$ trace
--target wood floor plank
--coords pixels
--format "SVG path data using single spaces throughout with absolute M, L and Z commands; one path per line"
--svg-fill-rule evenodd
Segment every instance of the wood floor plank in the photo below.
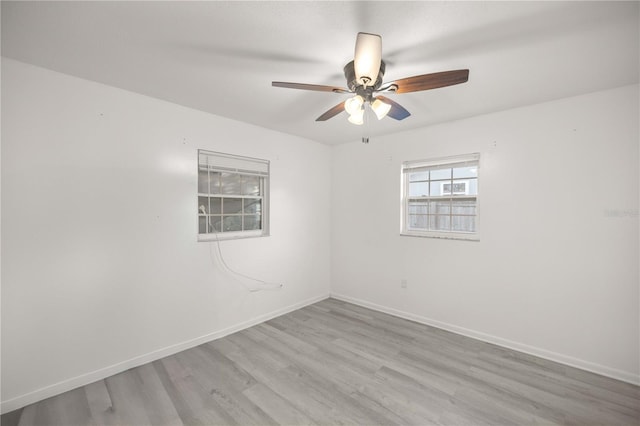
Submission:
M 85 392 L 92 418 L 94 419 L 97 424 L 110 424 L 108 419 L 112 416 L 113 410 L 113 403 L 104 380 L 100 380 L 84 387 Z
M 198 373 L 193 375 L 195 379 L 203 388 L 208 390 L 210 396 L 221 408 L 225 413 L 233 419 L 235 424 L 248 425 L 263 425 L 276 424 L 276 422 L 261 409 L 250 402 L 242 392 L 258 382 L 251 374 L 209 345 L 205 344 L 179 354 L 182 361 L 192 366 Z
M 276 371 L 287 367 L 292 364 L 286 358 L 274 355 L 269 352 L 260 350 L 260 345 L 243 333 L 235 333 L 234 335 L 228 336 L 229 340 L 235 344 L 238 350 L 228 354 L 227 356 L 231 358 L 231 355 L 240 352 L 253 352 L 256 358 L 255 361 L 256 368 L 264 367 L 265 366 Z
M 22 416 L 19 424 L 24 426 L 35 425 L 67 426 L 72 425 L 91 425 L 93 422 L 84 390 L 83 388 L 78 388 L 45 400 L 35 405 L 33 410 L 28 406 Z
M 505 419 L 511 424 L 543 424 L 548 425 L 563 424 L 565 420 L 564 413 L 540 405 L 534 401 L 506 392 L 502 392 L 497 389 L 486 387 L 467 386 L 459 388 L 455 395 L 455 401 L 466 405 L 480 411 L 490 409 L 494 414 L 499 414 L 501 418 Z
M 358 402 L 351 397 L 352 393 L 356 391 L 363 381 L 369 382 L 373 377 L 369 379 L 358 375 L 356 371 L 350 370 L 348 366 L 337 364 L 330 364 L 332 368 L 327 368 L 327 363 L 330 359 L 327 354 L 316 348 L 311 351 L 312 346 L 306 346 L 304 351 L 299 351 L 281 344 L 275 340 L 262 342 L 261 351 L 272 353 L 275 357 L 295 358 L 291 366 L 282 371 L 280 375 L 306 385 L 297 391 L 308 392 L 311 388 L 335 410 L 335 407 L 350 406 L 340 411 L 349 413 L 349 423 L 365 423 L 370 424 L 376 421 L 370 417 L 370 411 L 365 407 L 360 407 Z
M 22 408 L 3 414 L 0 418 L 0 426 L 19 426 L 20 419 L 23 413 L 23 409 Z
M 21 409 L 20 410 L 20 415 L 17 421 L 18 426 L 24 426 L 35 425 L 36 412 L 40 403 L 32 404 Z M 15 418 L 11 418 L 12 421 L 15 421 Z M 4 426 L 4 421 L 3 424 Z
M 282 345 L 293 349 L 297 353 L 311 353 L 317 351 L 318 347 L 308 343 L 288 333 L 282 331 L 264 322 L 263 324 L 257 325 L 256 328 L 263 333 L 268 336 L 270 341 L 276 341 Z
M 495 383 L 498 388 L 545 406 L 564 412 L 565 418 L 571 417 L 579 424 L 588 424 L 592 422 L 596 424 L 630 424 L 635 420 L 622 411 L 615 413 L 616 418 L 614 421 L 614 413 L 597 401 L 593 401 L 569 395 L 566 391 L 559 389 L 552 391 L 546 391 L 532 385 L 530 381 L 518 381 L 502 375 L 472 367 L 471 374 L 475 377 L 480 377 L 490 383 Z
M 528 384 L 541 390 L 560 395 L 598 404 L 620 412 L 629 416 L 640 416 L 640 405 L 637 398 L 616 392 L 606 388 L 595 388 L 583 382 L 558 373 L 557 370 L 548 370 L 540 364 L 522 363 L 518 358 L 508 357 L 501 357 L 497 359 L 488 360 L 484 357 L 476 367 Z M 561 371 L 566 371 L 566 368 Z
M 185 377 L 181 375 L 174 376 L 174 379 L 172 379 L 163 361 L 159 360 L 152 363 L 158 377 L 179 418 L 182 424 L 187 424 L 192 423 L 195 417 L 194 414 L 202 405 L 200 404 L 195 406 L 195 410 L 186 400 L 192 398 L 193 394 L 188 387 L 179 388 L 176 384 L 177 381 L 182 381 Z M 200 398 L 196 397 L 196 401 L 201 402 Z
M 318 424 L 296 408 L 286 400 L 262 383 L 259 383 L 244 391 L 244 393 L 250 400 L 264 411 L 279 424 L 284 425 L 298 425 L 302 426 Z
M 149 418 L 139 391 L 139 385 L 137 380 L 131 370 L 126 371 L 104 379 L 113 404 L 113 411 L 109 413 L 107 423 L 108 425 L 133 424 L 141 426 L 152 424 Z
M 356 399 L 352 398 L 350 392 L 346 392 L 336 383 L 324 376 L 312 373 L 294 366 L 291 366 L 283 371 L 290 375 L 290 380 L 295 380 L 299 382 L 303 385 L 303 391 L 308 392 L 311 388 L 323 399 L 330 408 L 335 423 L 342 424 L 364 424 L 389 423 L 384 419 L 375 418 L 374 413 L 365 406 L 362 406 Z M 323 424 L 327 421 L 319 421 Z
M 212 341 L 207 343 L 217 350 L 225 356 L 230 353 L 237 352 L 239 349 L 237 345 L 233 343 L 233 337 L 241 333 L 235 333 L 224 338 Z
M 460 386 L 461 382 L 460 378 L 456 375 L 450 374 L 436 367 L 430 367 L 427 365 L 417 365 L 405 362 L 402 357 L 402 352 L 398 357 L 385 363 L 384 368 L 397 372 L 410 377 L 425 385 L 438 390 L 449 395 L 453 395 Z M 381 369 L 381 374 L 385 371 Z
M 343 417 L 333 411 L 333 406 L 330 400 L 328 400 L 319 392 L 315 389 L 307 386 L 292 370 L 293 367 L 288 367 L 281 371 L 274 371 L 267 367 L 253 372 L 254 376 L 261 383 L 265 383 L 269 388 L 291 404 L 293 408 L 299 411 L 316 423 L 323 424 L 344 424 L 344 418 L 348 418 L 347 416 Z M 243 358 L 236 360 L 239 365 L 243 365 Z
M 51 425 L 276 425 L 521 425 L 640 425 L 640 387 L 515 351 L 333 299 L 328 299 L 250 328 L 37 403 L 1 417 L 12 426 Z
M 635 399 L 640 399 L 640 387 L 624 382 L 583 370 L 575 368 L 567 368 L 565 373 L 566 377 L 580 381 L 588 385 L 594 389 L 607 389 L 620 394 L 628 396 Z M 515 352 L 514 356 L 521 356 L 520 354 L 514 351 Z
M 132 370 L 139 382 L 139 389 L 148 418 L 153 425 L 177 425 L 181 425 L 182 422 L 177 412 L 175 407 L 155 369 L 152 364 L 146 364 L 133 370 Z
M 236 424 L 235 420 L 216 402 L 211 397 L 207 389 L 203 388 L 194 378 L 191 374 L 191 369 L 185 369 L 178 361 L 174 355 L 154 362 L 154 366 L 181 420 L 184 425 L 203 425 Z
M 320 336 L 314 332 L 314 328 L 319 326 L 316 324 L 308 322 L 304 324 L 298 324 L 295 329 L 288 329 L 289 333 L 318 347 L 318 353 L 311 353 L 316 357 L 323 357 L 324 360 L 332 365 L 343 366 L 351 369 L 364 375 L 372 375 L 381 367 L 381 363 L 372 362 L 365 358 L 355 353 L 342 348 L 331 343 L 338 338 L 348 338 L 347 334 L 341 331 L 337 331 L 329 336 Z

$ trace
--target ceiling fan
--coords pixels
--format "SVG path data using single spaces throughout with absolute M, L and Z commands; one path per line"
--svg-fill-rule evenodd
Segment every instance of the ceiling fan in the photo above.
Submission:
M 349 121 L 354 124 L 361 125 L 364 121 L 365 106 L 369 105 L 379 120 L 387 115 L 396 120 L 402 120 L 410 116 L 409 112 L 399 104 L 385 96 L 377 94 L 381 92 L 398 93 L 407 93 L 433 89 L 468 82 L 469 69 L 440 72 L 410 77 L 383 84 L 382 80 L 386 66 L 381 57 L 381 35 L 359 32 L 356 40 L 354 60 L 345 65 L 344 72 L 347 82 L 348 89 L 332 86 L 272 81 L 272 86 L 278 87 L 339 93 L 350 93 L 356 95 L 333 107 L 318 117 L 315 121 L 325 121 L 335 116 L 345 109 L 349 115 Z

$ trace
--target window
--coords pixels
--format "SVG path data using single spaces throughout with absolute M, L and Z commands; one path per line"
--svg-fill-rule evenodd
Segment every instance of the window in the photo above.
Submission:
M 407 235 L 467 239 L 478 239 L 478 202 L 479 154 L 468 155 L 429 160 L 403 162 L 402 169 L 403 193 L 401 234 Z
M 269 161 L 208 151 L 198 150 L 198 241 L 204 241 L 222 239 L 251 237 L 268 235 L 268 201 Z

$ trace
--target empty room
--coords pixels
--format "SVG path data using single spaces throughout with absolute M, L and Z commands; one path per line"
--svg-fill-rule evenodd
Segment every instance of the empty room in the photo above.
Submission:
M 640 425 L 640 1 L 461 2 L 449 1 L 1 1 L 1 425 Z

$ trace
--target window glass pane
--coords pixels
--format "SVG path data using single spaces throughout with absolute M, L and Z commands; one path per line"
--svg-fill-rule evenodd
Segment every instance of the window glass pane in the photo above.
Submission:
M 431 180 L 442 179 L 450 179 L 451 177 L 451 173 L 452 169 L 450 168 L 443 168 L 445 169 L 441 169 L 431 170 Z
M 261 216 L 257 215 L 245 215 L 244 218 L 244 230 L 257 230 L 261 229 L 261 222 L 260 220 Z
M 222 226 L 222 217 L 220 216 L 211 216 L 209 219 L 210 232 L 221 232 Z
M 463 195 L 468 194 L 469 186 L 469 182 L 466 180 L 455 180 L 451 182 L 441 182 L 442 187 L 442 191 L 443 195 Z
M 223 203 L 223 207 L 224 211 L 222 212 L 226 215 L 233 214 L 242 214 L 242 199 L 238 198 L 224 198 Z
M 411 215 L 410 213 L 409 218 L 409 228 L 412 229 L 427 229 L 427 218 L 430 216 L 424 215 Z
M 436 215 L 434 216 L 430 216 L 430 225 L 432 230 L 443 231 L 450 231 L 450 217 L 447 215 Z
M 423 171 L 425 172 L 421 172 L 409 173 L 409 180 L 410 182 L 421 181 L 425 181 L 429 179 L 429 172 L 427 171 Z
M 410 183 L 409 184 L 409 195 L 412 196 L 427 196 L 429 195 L 428 190 L 428 183 L 426 182 L 412 182 Z
M 241 177 L 239 174 L 231 173 L 221 173 L 221 188 L 222 194 L 226 194 L 239 195 L 241 194 Z
M 223 232 L 227 232 L 242 231 L 242 216 L 223 216 Z
M 198 217 L 199 225 L 199 233 L 202 234 L 207 233 L 207 217 L 201 216 L 202 217 Z
M 441 201 L 431 201 L 430 204 L 430 213 L 433 214 L 441 214 L 448 215 L 450 212 L 450 201 L 448 200 L 445 200 Z
M 475 216 L 452 216 L 451 219 L 452 231 L 465 232 L 475 232 Z
M 208 174 L 206 168 L 205 170 L 199 169 L 198 172 L 198 193 L 202 193 L 206 194 L 209 193 L 209 179 Z
M 198 214 L 208 214 L 209 212 L 209 208 L 208 197 L 203 197 L 199 196 L 198 199 Z
M 211 197 L 210 200 L 210 213 L 213 214 L 221 214 L 222 212 L 221 207 L 222 203 L 222 199 L 219 197 Z
M 244 213 L 247 214 L 257 214 L 261 213 L 261 200 L 259 199 L 244 199 Z
M 439 181 L 433 182 L 434 181 L 430 182 L 430 196 L 438 196 L 447 195 L 449 194 L 444 194 L 442 190 L 444 184 L 451 183 L 449 182 L 445 182 Z
M 476 200 L 452 200 L 452 214 L 457 215 L 476 215 Z
M 409 210 L 409 214 L 427 214 L 428 212 L 428 202 L 410 202 L 409 207 L 408 205 Z
M 220 194 L 220 187 L 221 173 L 217 172 L 210 172 L 209 176 L 210 182 L 210 193 L 213 194 Z
M 453 178 L 458 178 L 477 177 L 477 166 L 472 166 L 470 167 L 459 167 L 453 168 Z
M 478 193 L 478 179 L 469 179 L 468 182 L 468 194 L 471 195 L 477 195 Z
M 242 195 L 260 195 L 260 178 L 257 176 L 242 176 Z

